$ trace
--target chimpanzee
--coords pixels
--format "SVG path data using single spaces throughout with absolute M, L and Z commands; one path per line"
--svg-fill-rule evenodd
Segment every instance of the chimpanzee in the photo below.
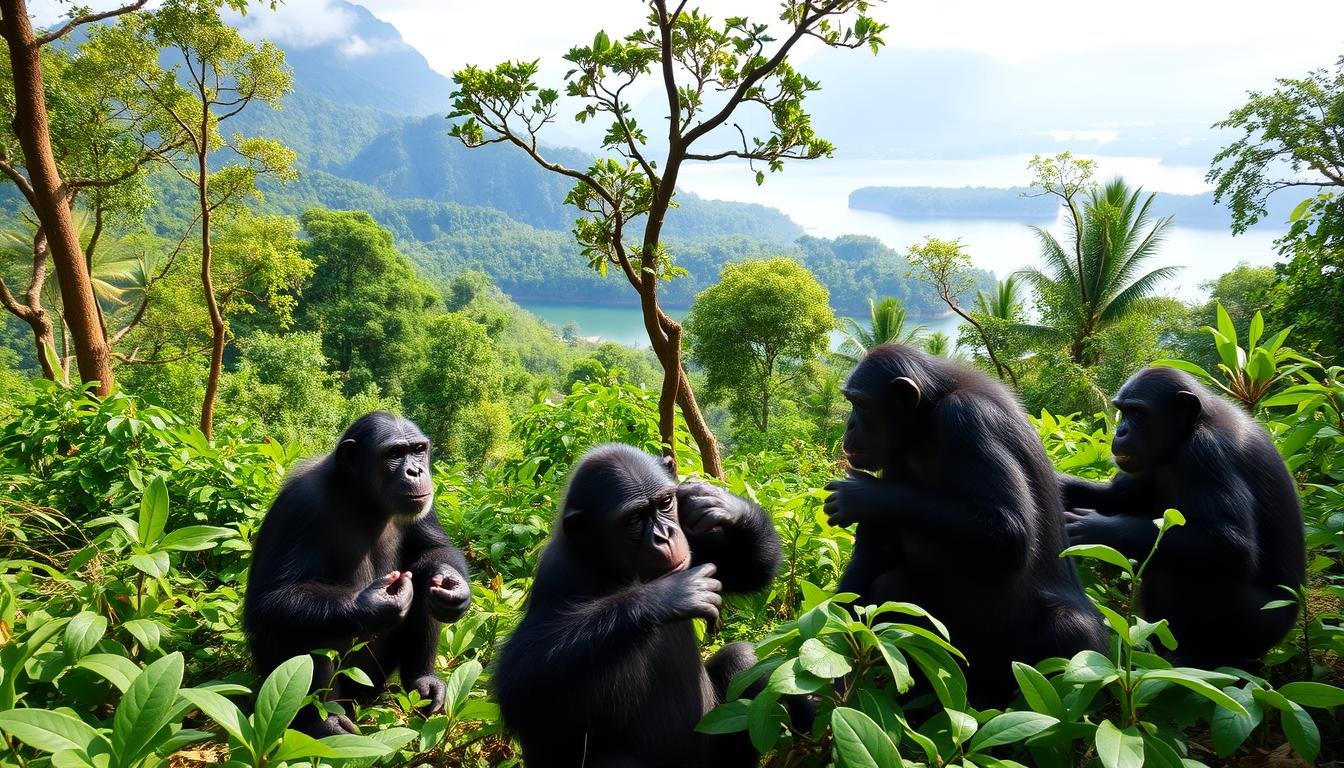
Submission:
M 465 559 L 447 538 L 434 512 L 429 441 L 414 423 L 383 411 L 363 415 L 343 434 L 335 451 L 295 471 L 273 502 L 256 537 L 242 619 L 258 674 L 265 676 L 286 659 L 324 647 L 346 654 L 357 642 L 369 642 L 345 660 L 363 670 L 374 683 L 374 690 L 343 678 L 333 682 L 333 663 L 325 657 L 315 657 L 314 690 L 334 687 L 332 699 L 367 699 L 383 687 L 391 671 L 399 669 L 403 686 L 428 699 L 431 712 L 443 709 L 446 685 L 433 673 L 441 622 L 453 622 L 464 614 L 471 600 Z M 309 706 L 295 720 L 295 727 L 314 736 L 359 732 L 349 718 L 335 713 L 325 718 Z
M 748 643 L 729 644 L 703 664 L 691 619 L 718 620 L 722 592 L 748 592 L 763 589 L 774 578 L 780 558 L 780 544 L 769 517 L 755 504 L 700 481 L 678 484 L 671 464 L 627 445 L 609 444 L 591 449 L 573 469 L 556 529 L 543 554 L 522 621 L 501 652 L 492 679 L 505 724 L 518 736 L 528 768 L 623 766 L 751 766 L 759 760 L 744 734 L 710 737 L 692 730 L 705 713 L 721 702 L 731 677 L 756 662 Z
M 901 345 L 885 344 L 870 350 L 848 379 L 842 391 L 853 406 L 842 444 L 851 469 L 849 477 L 829 484 L 825 510 L 833 526 L 857 525 L 853 555 L 838 588 L 859 594 L 856 605 L 875 605 L 890 600 L 917 603 L 946 624 L 953 643 L 968 657 L 968 695 L 976 707 L 1007 705 L 1014 691 L 1011 661 L 1034 663 L 1049 656 L 1071 656 L 1082 649 L 1105 649 L 1105 636 L 1099 615 L 1085 596 L 1072 563 L 1059 557 L 1065 541 L 1055 473 L 1041 442 L 1016 401 L 1003 386 L 976 372 Z
M 1247 668 L 1287 634 L 1296 618 L 1296 607 L 1263 608 L 1269 601 L 1292 598 L 1282 587 L 1299 587 L 1305 580 L 1304 528 L 1295 484 L 1265 429 L 1241 409 L 1203 387 L 1192 375 L 1167 367 L 1143 369 L 1130 378 L 1112 401 L 1120 415 L 1112 440 L 1113 458 L 1121 473 L 1106 485 L 1066 476 L 1061 478 L 1070 542 L 1105 544 L 1140 562 L 1147 557 L 1159 532 L 1155 523 L 1169 507 L 1181 511 L 1187 523 L 1166 533 L 1144 576 L 1139 597 L 1144 616 L 1152 620 L 1166 618 L 1179 646 L 1171 656 L 1176 663 L 1211 668 L 1224 665 Z

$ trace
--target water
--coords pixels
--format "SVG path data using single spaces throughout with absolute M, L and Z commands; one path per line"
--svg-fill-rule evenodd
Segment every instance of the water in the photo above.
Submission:
M 520 301 L 520 306 L 559 329 L 571 322 L 577 325 L 581 336 L 614 342 L 633 347 L 648 347 L 648 341 L 638 307 L 617 307 L 529 301 Z M 928 332 L 942 331 L 955 340 L 960 319 L 954 315 L 943 317 L 910 320 L 913 326 L 923 325 Z M 836 349 L 843 341 L 843 334 L 837 329 L 831 333 L 831 348 Z M 685 309 L 669 309 L 667 313 L 679 320 L 685 316 Z M 865 328 L 868 322 L 866 318 L 859 321 Z
M 770 174 L 760 187 L 744 163 L 690 163 L 681 170 L 679 185 L 705 198 L 759 203 L 781 209 L 811 235 L 829 237 L 850 234 L 870 235 L 901 252 L 927 235 L 962 239 L 976 266 L 992 271 L 1001 278 L 1022 267 L 1039 265 L 1038 239 L 1026 224 L 1048 225 L 1060 242 L 1068 242 L 1063 215 L 1052 222 L 1025 222 L 1003 219 L 897 218 L 878 213 L 849 209 L 848 194 L 863 186 L 1011 187 L 1027 183 L 1026 155 L 959 161 L 866 160 L 838 159 L 791 163 L 782 173 Z M 1276 256 L 1272 243 L 1283 230 L 1262 226 L 1235 238 L 1225 229 L 1204 229 L 1174 226 L 1147 269 L 1180 265 L 1181 273 L 1161 288 L 1163 293 L 1186 300 L 1199 300 L 1208 294 L 1202 286 L 1244 261 L 1256 265 L 1272 264 Z M 523 306 L 559 328 L 572 321 L 578 325 L 581 334 L 634 346 L 648 345 L 638 308 L 526 302 Z M 1155 159 L 1136 157 L 1097 157 L 1099 180 L 1122 174 L 1131 185 L 1160 193 L 1193 194 L 1208 191 L 1203 168 L 1166 165 Z M 911 321 L 956 338 L 960 318 L 950 315 L 936 318 L 917 318 Z M 839 332 L 832 333 L 832 347 L 840 344 Z

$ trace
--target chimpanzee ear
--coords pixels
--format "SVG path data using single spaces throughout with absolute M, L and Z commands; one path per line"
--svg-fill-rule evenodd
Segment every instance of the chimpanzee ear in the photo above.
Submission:
M 919 404 L 921 397 L 921 392 L 917 384 L 912 379 L 902 376 L 895 378 L 892 382 L 892 386 L 897 396 L 904 405 L 910 408 L 914 408 Z
M 562 517 L 562 526 L 566 536 L 572 537 L 579 534 L 587 518 L 585 511 L 581 508 L 575 507 L 568 507 L 563 510 Z
M 1176 400 L 1180 405 L 1187 417 L 1192 421 L 1198 417 L 1202 412 L 1202 404 L 1197 394 L 1187 390 L 1181 390 L 1176 393 Z
M 336 451 L 336 456 L 338 465 L 346 469 L 352 468 L 354 464 L 355 452 L 358 443 L 353 439 L 346 439 L 339 444 Z

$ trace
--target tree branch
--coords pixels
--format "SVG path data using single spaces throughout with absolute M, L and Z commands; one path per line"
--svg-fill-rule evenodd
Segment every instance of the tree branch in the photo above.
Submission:
M 74 29 L 80 26 L 112 18 L 138 10 L 147 4 L 149 0 L 136 0 L 135 2 L 104 12 L 86 14 L 74 17 L 58 28 L 35 38 L 36 45 L 40 47 L 59 39 Z

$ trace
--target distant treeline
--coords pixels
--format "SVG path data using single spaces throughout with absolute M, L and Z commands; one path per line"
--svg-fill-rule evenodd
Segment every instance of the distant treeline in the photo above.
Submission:
M 1058 198 L 1041 194 L 1029 188 L 945 187 L 910 186 L 906 187 L 862 187 L 849 195 L 849 208 L 883 213 L 895 217 L 970 219 L 1011 219 L 1037 223 L 1052 221 L 1060 209 Z M 1196 195 L 1157 193 L 1152 209 L 1154 216 L 1175 216 L 1175 226 L 1202 228 L 1227 228 L 1232 220 L 1226 206 L 1214 202 L 1212 192 Z M 1271 201 L 1266 226 L 1286 225 L 1289 213 L 1300 200 L 1284 194 Z

